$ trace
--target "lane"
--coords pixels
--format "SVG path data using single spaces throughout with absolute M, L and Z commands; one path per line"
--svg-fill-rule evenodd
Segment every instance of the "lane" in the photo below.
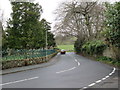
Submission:
M 57 58 L 58 60 L 59 58 L 58 63 L 54 64 L 54 65 L 43 68 L 40 68 L 38 69 L 25 71 L 12 74 L 4 75 L 3 74 L 3 78 L 2 82 L 5 83 L 19 80 L 23 80 L 24 79 L 33 77 L 38 76 L 39 76 L 41 80 L 42 76 L 44 79 L 46 76 L 46 80 L 48 76 L 49 78 L 49 75 L 55 76 L 53 75 L 58 71 L 65 70 L 63 69 L 68 69 L 76 65 L 77 65 L 75 61 L 74 63 L 74 60 L 66 54 L 67 55 L 62 55 L 58 54 Z M 69 63 L 68 61 L 69 59 Z
M 16 82 L 17 83 L 12 83 L 4 85 L 3 84 L 3 88 L 81 88 L 89 85 L 90 86 L 94 85 L 94 81 L 95 82 L 99 80 L 100 80 L 109 74 L 113 71 L 113 68 L 107 65 L 103 64 L 99 62 L 90 60 L 82 56 L 77 55 L 73 53 L 67 53 L 66 55 L 62 55 L 58 54 L 57 59 L 60 60 L 56 63 L 50 66 L 42 68 L 40 68 L 32 70 L 25 71 L 12 74 L 4 75 L 3 74 L 2 80 L 3 78 L 2 83 Z M 33 77 L 37 77 L 37 79 L 26 80 Z M 16 81 L 21 81 L 19 80 L 24 80 L 26 81 L 18 82 Z

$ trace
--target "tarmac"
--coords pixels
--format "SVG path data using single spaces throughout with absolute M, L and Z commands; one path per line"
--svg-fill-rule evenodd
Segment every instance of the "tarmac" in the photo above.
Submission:
M 95 90 L 99 90 L 97 89 L 104 90 L 114 90 L 112 89 L 116 90 L 120 90 L 120 69 L 117 68 L 116 72 L 110 77 L 107 79 L 99 83 L 94 85 L 95 86 L 89 87 L 92 88 L 89 90 L 93 90 L 92 89 Z M 55 57 L 49 61 L 45 63 L 34 65 L 20 67 L 7 69 L 3 70 L 0 71 L 0 75 L 10 74 L 13 73 L 20 72 L 24 71 L 29 70 L 40 68 L 46 67 L 56 63 L 58 60 L 54 59 L 57 57 L 58 57 L 58 55 L 56 56 Z M 110 89 L 107 89 L 108 88 Z

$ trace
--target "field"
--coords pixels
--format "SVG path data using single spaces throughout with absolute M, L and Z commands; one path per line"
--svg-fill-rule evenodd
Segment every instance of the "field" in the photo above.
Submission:
M 73 51 L 74 49 L 74 45 L 58 45 L 57 47 L 60 49 L 64 49 L 68 51 Z

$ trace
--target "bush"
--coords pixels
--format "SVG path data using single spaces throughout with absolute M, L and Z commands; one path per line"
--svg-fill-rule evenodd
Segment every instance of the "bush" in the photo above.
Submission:
M 107 46 L 100 40 L 93 40 L 95 41 L 90 41 L 85 43 L 82 47 L 81 51 L 84 53 L 91 54 L 89 55 L 98 54 L 102 54 L 104 50 Z
M 120 67 L 120 61 L 118 61 L 113 64 L 117 66 Z
M 74 49 L 76 53 L 80 53 L 81 52 L 81 48 L 83 44 L 84 41 L 82 40 L 77 39 L 74 44 Z
M 97 60 L 100 61 L 109 61 L 113 62 L 113 59 L 105 56 L 100 56 L 102 57 L 98 57 Z

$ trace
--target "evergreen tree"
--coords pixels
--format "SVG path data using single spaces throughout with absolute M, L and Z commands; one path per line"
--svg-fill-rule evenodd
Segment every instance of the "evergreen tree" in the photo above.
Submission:
M 12 2 L 11 5 L 12 3 L 12 8 L 13 12 L 11 14 L 12 18 L 10 19 L 9 19 L 8 23 L 7 32 L 7 36 L 6 38 L 8 42 L 6 43 L 8 43 L 8 47 L 12 49 L 34 49 L 43 48 L 43 50 L 46 46 L 46 33 L 47 31 L 48 42 L 48 46 L 55 46 L 55 44 L 54 35 L 50 32 L 48 31 L 51 29 L 49 21 L 48 23 L 45 19 L 42 19 L 40 22 L 40 17 L 42 12 L 42 8 L 38 3 L 34 4 L 36 3 L 24 2 Z
M 12 17 L 12 19 L 9 19 L 8 24 L 7 30 L 8 36 L 7 38 L 8 42 L 9 48 L 13 48 L 18 49 L 23 48 L 21 49 L 26 48 L 34 48 L 37 42 L 38 42 L 37 39 L 38 41 L 38 36 L 41 37 L 41 31 L 39 25 L 39 20 L 41 15 L 42 9 L 42 8 L 37 2 L 36 4 L 28 2 L 13 2 L 11 3 L 12 5 L 12 9 L 13 11 L 11 15 Z
M 56 45 L 54 36 L 51 32 L 50 29 L 51 31 L 50 23 L 48 22 L 44 19 L 41 20 L 41 21 L 43 32 L 43 40 L 44 38 L 46 43 L 46 37 L 47 39 L 47 44 L 48 48 L 52 46 L 53 47 Z M 46 45 L 44 42 L 43 46 L 45 47 Z M 47 38 L 46 36 L 47 34 Z

